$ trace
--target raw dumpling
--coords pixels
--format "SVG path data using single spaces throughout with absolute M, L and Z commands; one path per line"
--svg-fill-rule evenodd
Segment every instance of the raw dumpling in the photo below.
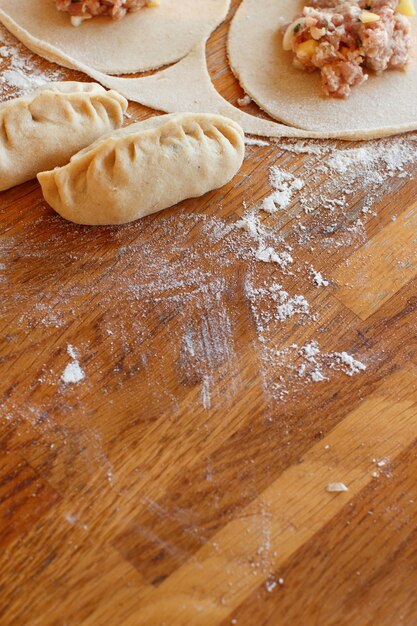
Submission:
M 104 137 L 72 157 L 68 165 L 38 175 L 45 199 L 61 216 L 76 223 L 91 225 L 120 224 L 129 222 L 169 207 L 187 198 L 200 196 L 227 183 L 238 172 L 244 157 L 244 135 L 240 126 L 228 118 L 213 114 L 200 114 L 184 113 L 159 116 L 129 126 Z
M 0 190 L 4 190 L 36 177 L 37 172 L 67 163 L 72 155 L 111 130 L 119 128 L 123 123 L 123 115 L 127 108 L 127 100 L 115 91 L 107 91 L 101 86 L 95 83 L 62 82 L 48 84 L 26 96 L 14 99 L 0 104 Z

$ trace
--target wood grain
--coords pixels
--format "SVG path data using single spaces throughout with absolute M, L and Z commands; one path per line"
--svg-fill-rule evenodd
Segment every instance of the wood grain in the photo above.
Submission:
M 328 204 L 347 186 L 325 167 L 329 156 L 356 145 L 332 142 L 296 144 L 284 140 L 265 147 L 249 146 L 241 173 L 222 189 L 121 228 L 87 228 L 64 222 L 45 203 L 35 180 L 3 193 L 0 199 L 0 547 L 0 621 L 3 626 L 126 626 L 396 626 L 417 624 L 417 504 L 417 414 L 416 357 L 415 158 L 398 175 L 387 175 L 376 189 L 359 178 L 339 205 Z M 257 244 L 235 224 L 270 193 L 269 168 L 274 165 L 304 180 L 285 211 L 261 218 L 277 251 L 290 250 L 294 261 L 288 270 L 254 260 Z M 233 104 L 243 93 L 227 66 L 225 46 L 229 20 L 240 2 L 235 1 L 228 19 L 211 38 L 208 47 L 209 68 L 216 88 Z M 291 297 L 304 296 L 309 312 L 276 318 L 277 285 Z M 86 378 L 77 385 L 65 385 L 60 376 L 69 362 L 68 345 L 72 345 Z M 351 376 L 335 355 L 346 351 L 367 368 Z M 416 145 L 412 136 L 375 144 L 397 153 Z M 314 364 L 303 356 L 303 347 L 317 341 L 321 355 Z M 131 104 L 131 120 L 144 119 L 155 112 Z M 343 481 L 350 490 L 336 494 L 325 491 L 328 482 Z M 324 289 L 312 281 L 312 267 L 330 282 Z M 86 80 L 82 75 L 65 70 L 65 78 Z M 318 367 L 325 380 L 312 381 Z M 253 103 L 244 110 L 261 115 Z M 39 68 L 51 67 L 39 59 Z
M 333 275 L 334 280 L 339 283 L 338 297 L 344 302 L 361 318 L 365 319 L 380 308 L 383 303 L 395 295 L 400 288 L 415 278 L 417 271 L 416 239 L 417 221 L 417 207 L 411 207 L 407 210 L 402 212 L 399 218 L 384 228 L 351 257 Z

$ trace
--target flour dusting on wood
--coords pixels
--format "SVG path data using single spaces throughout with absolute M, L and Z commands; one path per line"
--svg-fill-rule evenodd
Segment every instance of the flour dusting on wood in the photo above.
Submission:
M 48 82 L 65 80 L 68 73 L 65 69 L 56 65 L 51 66 L 52 69 L 45 69 L 42 59 L 31 53 L 0 24 L 0 98 L 3 100 L 22 95 Z
M 394 190 L 410 175 L 417 160 L 417 137 L 411 135 L 364 144 L 359 148 L 335 148 L 331 142 L 282 142 L 258 147 L 271 153 L 269 180 L 265 181 L 264 193 L 251 200 L 250 180 L 241 187 L 244 200 L 241 217 L 215 217 L 215 202 L 206 212 L 192 213 L 184 206 L 120 228 L 89 229 L 66 223 L 40 203 L 35 208 L 31 242 L 17 233 L 5 233 L 0 248 L 1 280 L 8 280 L 17 248 L 28 267 L 44 267 L 49 259 L 59 256 L 61 264 L 49 269 L 60 289 L 46 288 L 33 309 L 28 290 L 42 290 L 33 270 L 27 287 L 1 303 L 4 314 L 19 307 L 22 327 L 41 326 L 54 344 L 54 335 L 76 319 L 78 298 L 94 298 L 95 315 L 99 315 L 112 375 L 123 384 L 123 371 L 141 372 L 142 380 L 148 380 L 146 371 L 157 371 L 158 361 L 172 372 L 177 382 L 149 379 L 149 388 L 156 402 L 176 407 L 176 395 L 167 389 L 177 385 L 178 393 L 195 388 L 195 400 L 206 412 L 214 409 L 219 402 L 234 401 L 235 393 L 243 393 L 237 373 L 246 361 L 236 337 L 238 327 L 257 358 L 263 390 L 270 402 L 288 402 L 311 385 L 329 385 L 336 376 L 355 377 L 365 372 L 376 355 L 369 355 L 365 345 L 358 343 L 354 353 L 347 349 L 352 339 L 330 332 L 331 320 L 340 305 L 334 297 L 338 289 L 323 270 L 329 254 L 338 265 L 366 240 L 367 223 L 373 219 L 374 205 L 388 187 Z M 83 386 L 92 384 L 74 355 L 62 373 L 44 372 L 39 379 L 52 386 L 58 375 L 65 390 L 83 381 Z M 74 263 L 83 263 L 85 280 L 79 285 L 63 279 L 63 268 Z M 166 335 L 167 352 L 156 355 L 149 346 L 153 331 L 160 327 Z M 36 233 L 47 227 L 53 232 L 48 246 L 38 246 Z M 96 237 L 112 241 L 111 251 L 102 258 Z M 365 199 L 356 201 L 355 191 L 366 189 Z M 246 302 L 247 316 L 243 318 L 237 303 Z M 82 354 L 89 355 L 87 344 Z

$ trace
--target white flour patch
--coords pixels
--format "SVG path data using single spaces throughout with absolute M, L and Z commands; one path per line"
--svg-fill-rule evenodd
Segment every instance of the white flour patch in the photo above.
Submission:
M 259 261 L 266 263 L 274 263 L 278 265 L 284 273 L 290 274 L 289 268 L 294 261 L 291 255 L 292 247 L 286 243 L 281 237 L 274 232 L 264 227 L 260 219 L 259 210 L 255 209 L 244 214 L 242 218 L 235 223 L 235 228 L 241 229 L 247 232 L 250 236 L 257 243 L 257 247 L 253 252 L 254 257 Z M 276 250 L 277 244 L 285 250 Z M 269 245 L 270 240 L 275 244 L 275 246 Z
M 401 137 L 398 137 L 390 142 L 371 143 L 357 148 L 336 151 L 325 161 L 324 166 L 326 172 L 330 170 L 339 174 L 347 175 L 351 178 L 360 179 L 366 179 L 370 182 L 381 183 L 388 176 L 396 174 L 404 175 L 404 166 L 414 162 L 416 155 L 417 145 L 410 150 L 409 140 L 405 140 Z
M 347 375 L 352 376 L 362 371 L 366 370 L 366 366 L 361 362 L 355 359 L 349 354 L 346 352 L 342 352 L 340 353 L 334 353 L 335 364 L 332 366 L 335 367 L 338 365 L 345 366 L 344 370 Z
M 326 490 L 330 493 L 336 493 L 345 492 L 349 491 L 348 487 L 342 482 L 332 482 L 327 484 Z
M 277 146 L 282 149 L 299 155 L 302 154 L 321 156 L 328 153 L 332 150 L 331 146 L 327 143 L 322 141 L 310 140 L 293 140 L 289 139 L 284 142 L 278 143 L 277 142 Z
M 67 352 L 70 357 L 75 360 L 77 359 L 77 356 L 73 347 L 71 344 L 68 344 L 67 348 Z
M 67 352 L 72 360 L 66 367 L 61 377 L 61 381 L 65 384 L 76 384 L 80 382 L 85 378 L 85 374 L 80 365 L 73 347 L 70 343 L 67 348 Z
M 283 400 L 297 391 L 301 391 L 308 383 L 323 383 L 332 379 L 335 371 L 348 376 L 361 373 L 366 370 L 366 365 L 353 357 L 352 355 L 348 355 L 355 364 L 354 369 L 341 360 L 339 353 L 322 350 L 316 340 L 302 346 L 295 343 L 279 350 L 271 344 L 271 338 L 267 340 L 262 328 L 258 328 L 263 346 L 261 356 L 265 369 L 264 386 L 273 398 Z M 279 321 L 284 322 L 285 318 Z M 299 312 L 295 311 L 293 315 Z
M 329 284 L 329 280 L 325 279 L 322 275 L 321 272 L 316 271 L 312 266 L 310 269 L 313 283 L 314 284 L 318 287 L 327 287 Z
M 239 107 L 242 107 L 250 105 L 252 101 L 249 95 L 246 95 L 241 98 L 239 98 L 237 99 L 237 103 Z
M 261 147 L 265 147 L 270 146 L 270 143 L 266 141 L 249 137 L 245 136 L 245 140 L 244 141 L 245 145 L 252 146 Z
M 274 248 L 273 247 L 269 247 L 265 248 L 260 247 L 256 253 L 256 259 L 266 263 L 273 262 L 279 263 L 279 258 Z
M 275 263 L 279 265 L 283 271 L 287 270 L 289 265 L 293 264 L 293 259 L 291 255 L 287 251 L 283 251 L 278 253 L 273 247 L 264 247 L 261 241 L 260 246 L 258 250 L 255 255 L 256 259 L 263 262 L 268 263 Z
M 261 206 L 261 209 L 269 213 L 274 213 L 286 209 L 290 204 L 295 193 L 303 188 L 304 182 L 299 178 L 294 177 L 293 175 L 282 170 L 275 166 L 270 169 L 270 182 L 271 186 L 274 190 L 274 192 L 264 199 Z
M 273 283 L 268 286 L 255 287 L 249 278 L 245 285 L 245 293 L 251 305 L 252 313 L 256 322 L 258 337 L 261 343 L 266 342 L 266 334 L 276 322 L 283 322 L 295 316 L 306 317 L 310 312 L 310 307 L 309 303 L 303 295 L 297 294 L 291 296 L 288 291 L 284 290 L 281 284 Z
M 12 87 L 21 92 L 29 91 L 38 86 L 45 84 L 45 80 L 36 76 L 32 77 L 26 75 L 20 70 L 12 70 L 8 69 L 3 71 L 0 77 L 0 81 L 11 87 Z
M 75 384 L 81 381 L 86 377 L 78 362 L 74 361 L 67 365 L 61 377 L 62 382 L 65 384 Z

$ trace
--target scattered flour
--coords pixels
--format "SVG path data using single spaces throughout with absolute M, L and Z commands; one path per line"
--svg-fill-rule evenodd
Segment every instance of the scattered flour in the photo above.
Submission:
M 346 366 L 345 373 L 350 376 L 352 376 L 362 371 L 366 370 L 366 366 L 362 363 L 354 358 L 346 352 L 339 353 L 334 353 L 334 357 L 337 364 Z
M 296 295 L 292 296 L 283 288 L 281 284 L 273 283 L 269 286 L 255 287 L 248 279 L 245 285 L 245 292 L 248 299 L 251 304 L 252 312 L 257 325 L 258 337 L 262 344 L 266 341 L 265 333 L 269 331 L 275 322 L 283 322 L 296 315 L 305 316 L 310 313 L 310 307 L 309 303 L 303 295 Z M 264 306 L 267 301 L 268 306 Z M 259 307 L 260 302 L 263 306 Z
M 289 273 L 288 270 L 294 260 L 290 253 L 293 249 L 280 238 L 263 226 L 259 214 L 256 209 L 243 214 L 245 215 L 234 224 L 235 228 L 244 230 L 257 242 L 258 246 L 254 253 L 254 257 L 259 261 L 266 263 L 274 263 L 278 264 L 283 272 Z M 285 249 L 278 252 L 275 247 L 266 243 L 272 238 L 275 244 L 278 243 Z
M 68 344 L 67 348 L 67 352 L 70 357 L 74 360 L 78 359 L 77 358 L 76 352 L 71 344 Z
M 51 81 L 64 80 L 67 75 L 67 70 L 61 67 L 56 66 L 45 68 L 44 63 L 40 58 L 30 52 L 7 31 L 4 27 L 0 25 L 0 98 L 4 100 L 27 93 L 39 86 Z
M 389 143 L 385 142 L 366 144 L 362 147 L 344 150 L 340 150 L 332 154 L 326 161 L 324 165 L 325 171 L 331 170 L 340 174 L 362 179 L 366 178 L 370 182 L 382 183 L 387 175 L 391 176 L 395 174 L 404 175 L 404 166 L 414 162 L 416 155 L 417 146 L 410 151 L 409 142 L 404 140 L 401 136 Z
M 242 229 L 248 232 L 250 236 L 256 240 L 261 245 L 268 236 L 268 232 L 261 224 L 259 216 L 256 211 L 248 211 L 242 218 L 235 223 L 235 227 Z
M 345 492 L 349 491 L 348 487 L 342 482 L 332 482 L 327 485 L 327 486 L 326 490 L 330 493 L 336 493 Z
M 312 267 L 310 269 L 313 282 L 317 287 L 325 287 L 329 286 L 329 281 L 323 277 L 321 273 L 317 271 Z
M 330 253 L 337 264 L 366 239 L 367 223 L 373 219 L 375 202 L 407 176 L 412 176 L 417 160 L 417 134 L 366 143 L 359 148 L 335 149 L 332 143 L 291 142 L 279 144 L 279 168 L 274 164 L 264 188 L 252 201 L 251 190 L 245 189 L 246 205 L 240 219 L 201 213 L 190 213 L 187 207 L 124 227 L 104 229 L 117 251 L 112 271 L 105 275 L 98 291 L 95 285 L 66 284 L 59 292 L 47 291 L 36 305 L 21 291 L 1 301 L 2 310 L 21 310 L 21 325 L 42 324 L 51 334 L 77 319 L 77 301 L 92 289 L 105 319 L 114 309 L 114 301 L 120 302 L 129 313 L 109 322 L 103 331 L 116 356 L 127 344 L 137 367 L 138 358 L 148 367 L 143 347 L 149 335 L 149 319 L 175 320 L 175 330 L 170 340 L 178 349 L 178 367 L 183 385 L 197 386 L 197 396 L 203 409 L 214 408 L 220 395 L 218 381 L 235 367 L 241 356 L 235 343 L 235 329 L 248 322 L 237 318 L 238 307 L 230 306 L 232 297 L 246 300 L 250 311 L 254 342 L 265 392 L 270 400 L 285 402 L 310 385 L 329 384 L 338 375 L 355 376 L 365 372 L 369 357 L 360 345 L 352 355 L 344 350 L 350 341 L 342 336 L 328 336 L 328 321 L 332 305 L 329 292 L 330 279 L 314 268 Z M 0 281 L 12 270 L 15 249 L 21 250 L 26 263 L 39 264 L 55 250 L 60 254 L 62 240 L 76 238 L 82 243 L 65 261 L 91 264 L 92 234 L 80 227 L 64 223 L 57 217 L 46 213 L 33 222 L 34 233 L 44 230 L 46 220 L 52 225 L 56 236 L 46 249 L 28 242 L 16 232 L 0 242 Z M 75 384 L 86 378 L 73 348 L 69 347 L 70 360 L 60 380 L 66 384 Z M 0 63 L 12 59 L 11 44 L 5 43 L 0 50 Z M 365 190 L 365 199 L 354 199 L 357 189 Z M 222 396 L 233 395 L 233 381 Z M 109 262 L 97 253 L 95 262 Z M 11 416 L 14 408 L 7 406 L 4 411 Z
M 277 253 L 273 247 L 268 247 L 264 248 L 261 241 L 260 246 L 258 250 L 255 255 L 256 259 L 266 263 L 270 263 L 272 262 L 278 264 L 282 270 L 287 270 L 288 266 L 293 263 L 293 259 L 291 255 L 285 250 L 281 252 Z
M 264 585 L 267 592 L 270 593 L 277 587 L 277 581 L 273 579 L 269 579 L 271 580 L 267 580 Z
M 246 95 L 241 98 L 239 98 L 237 99 L 237 103 L 239 107 L 242 107 L 250 105 L 252 101 L 249 95 Z
M 304 182 L 299 178 L 294 177 L 293 175 L 282 170 L 275 166 L 270 169 L 270 182 L 271 186 L 274 190 L 274 192 L 264 199 L 261 206 L 261 209 L 269 213 L 274 213 L 277 211 L 286 209 L 290 204 L 295 193 L 303 188 Z
M 279 292 L 280 302 L 282 302 L 278 305 L 276 314 L 279 321 L 283 321 L 297 314 L 306 315 L 309 311 L 309 304 L 303 295 L 298 295 L 291 297 L 289 296 L 288 292 L 282 291 Z
M 331 146 L 327 143 L 322 141 L 308 140 L 294 140 L 289 139 L 285 143 L 283 142 L 277 144 L 279 148 L 298 155 L 303 154 L 321 156 L 327 153 L 331 152 Z
M 256 253 L 256 258 L 261 261 L 267 263 L 271 262 L 275 262 L 278 263 L 279 259 L 278 255 L 273 247 L 269 247 L 265 248 L 260 247 Z
M 17 90 L 21 92 L 29 91 L 35 87 L 42 85 L 46 82 L 42 77 L 25 75 L 20 69 L 7 69 L 2 73 L 0 78 L 1 82 L 5 83 L 9 86 L 13 87 Z
M 245 140 L 244 140 L 246 145 L 251 146 L 264 147 L 271 146 L 269 145 L 271 144 L 266 141 L 245 136 Z

